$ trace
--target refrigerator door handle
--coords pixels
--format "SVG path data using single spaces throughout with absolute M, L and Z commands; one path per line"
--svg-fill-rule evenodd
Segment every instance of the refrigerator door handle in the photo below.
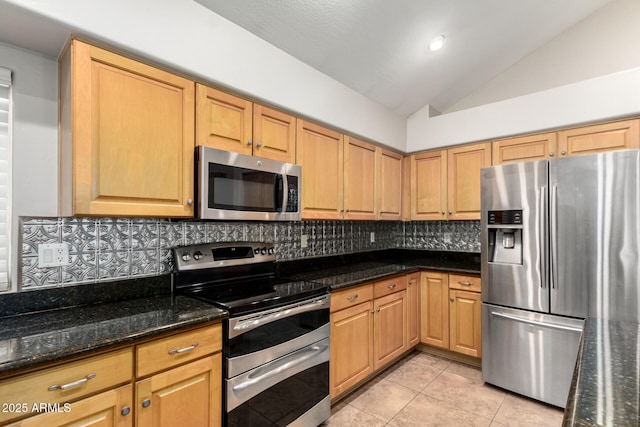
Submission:
M 554 329 L 565 330 L 574 332 L 578 332 L 582 333 L 582 328 L 577 328 L 569 326 L 555 324 L 542 322 L 525 318 L 520 317 L 492 311 L 491 314 L 497 317 L 501 317 L 527 324 Z
M 551 247 L 550 262 L 550 276 L 551 286 L 553 289 L 557 289 L 558 249 L 558 226 L 557 203 L 557 186 L 551 186 L 550 211 L 550 217 L 551 221 L 550 228 Z
M 538 244 L 539 244 L 538 265 L 538 271 L 540 279 L 540 288 L 546 288 L 546 260 L 547 252 L 546 248 L 545 237 L 547 234 L 546 208 L 547 192 L 547 187 L 544 186 L 539 188 L 539 197 L 537 210 L 539 213 L 538 217 L 539 221 Z

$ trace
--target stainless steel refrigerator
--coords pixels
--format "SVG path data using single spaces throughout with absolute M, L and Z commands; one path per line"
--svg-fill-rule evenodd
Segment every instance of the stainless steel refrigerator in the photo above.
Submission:
M 640 297 L 638 286 L 640 275 L 640 197 L 639 170 L 640 156 L 638 150 L 624 151 L 482 168 L 481 258 L 482 262 L 482 374 L 485 382 L 561 407 L 565 406 L 576 359 L 584 318 L 588 316 L 622 320 L 637 320 Z

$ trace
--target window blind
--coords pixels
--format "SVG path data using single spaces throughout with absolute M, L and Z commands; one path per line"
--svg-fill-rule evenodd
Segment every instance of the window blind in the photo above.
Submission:
M 10 107 L 11 71 L 7 69 L 0 67 L 0 290 L 7 290 L 9 286 L 9 256 L 10 238 L 9 234 L 10 228 L 10 161 L 11 157 L 10 134 L 10 122 L 11 118 Z

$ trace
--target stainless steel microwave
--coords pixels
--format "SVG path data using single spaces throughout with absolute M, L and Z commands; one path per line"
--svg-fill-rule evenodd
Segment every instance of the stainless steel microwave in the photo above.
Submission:
M 301 219 L 301 167 L 298 165 L 221 150 L 202 146 L 196 148 L 197 180 L 197 211 L 199 219 L 226 220 L 248 220 L 289 221 Z

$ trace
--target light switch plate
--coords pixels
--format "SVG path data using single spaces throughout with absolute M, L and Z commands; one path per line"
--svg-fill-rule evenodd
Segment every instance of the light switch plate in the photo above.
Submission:
M 452 237 L 452 233 L 448 232 L 445 232 L 444 235 L 444 243 L 447 244 L 451 243 Z
M 375 243 L 375 232 L 371 232 L 370 235 L 370 243 Z
M 64 243 L 56 243 L 52 244 L 38 244 L 38 267 L 54 267 L 68 265 L 69 263 L 69 254 L 67 245 Z
M 307 248 L 308 246 L 308 235 L 306 234 L 301 234 L 301 248 Z

